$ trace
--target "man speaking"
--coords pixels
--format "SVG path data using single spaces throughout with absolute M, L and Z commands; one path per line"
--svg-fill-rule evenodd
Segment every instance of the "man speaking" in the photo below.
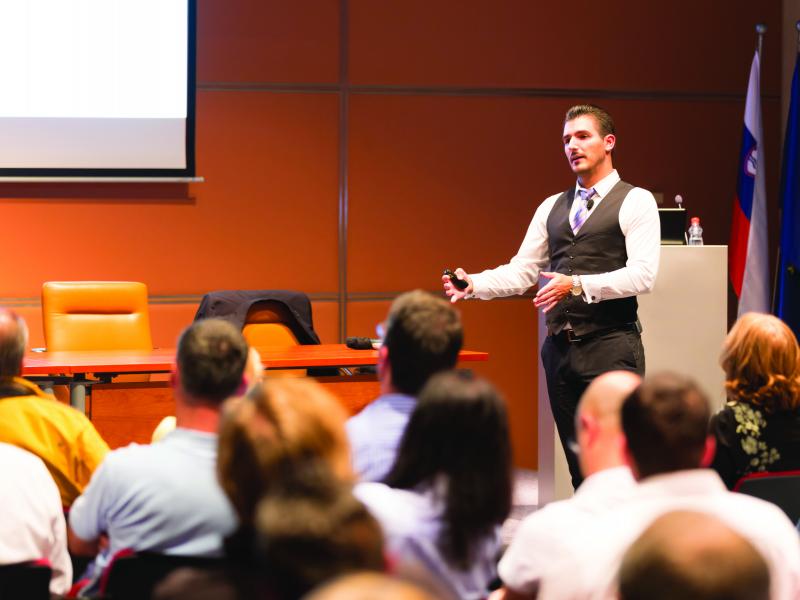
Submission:
M 580 484 L 581 477 L 576 457 L 569 447 L 574 437 L 575 410 L 582 393 L 595 376 L 607 371 L 626 370 L 644 375 L 645 362 L 637 311 L 636 295 L 651 292 L 656 278 L 660 251 L 660 227 L 655 199 L 650 192 L 622 181 L 611 160 L 616 140 L 614 121 L 605 110 L 593 105 L 577 105 L 567 110 L 562 139 L 569 166 L 577 176 L 576 185 L 564 192 L 550 196 L 536 210 L 520 249 L 508 264 L 472 275 L 459 268 L 454 275 L 468 284 L 462 291 L 447 276 L 443 276 L 445 292 L 454 301 L 475 297 L 483 299 L 524 293 L 536 284 L 540 275 L 549 281 L 538 290 L 534 303 L 545 314 L 548 334 L 541 351 L 552 412 L 567 459 L 574 488 Z

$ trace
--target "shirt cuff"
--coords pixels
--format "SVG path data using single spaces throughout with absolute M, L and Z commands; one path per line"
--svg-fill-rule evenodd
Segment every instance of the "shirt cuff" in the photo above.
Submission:
M 601 293 L 602 286 L 592 281 L 594 279 L 589 275 L 580 275 L 579 277 L 583 291 L 583 297 L 588 304 L 597 303 L 603 300 Z

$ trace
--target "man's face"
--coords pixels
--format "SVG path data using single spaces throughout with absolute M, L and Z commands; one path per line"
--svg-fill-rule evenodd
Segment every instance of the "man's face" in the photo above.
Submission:
M 579 176 L 594 173 L 606 166 L 610 167 L 610 154 L 615 142 L 615 136 L 611 134 L 603 136 L 599 133 L 596 119 L 590 115 L 581 115 L 572 120 L 565 122 L 563 136 L 564 150 L 572 171 Z

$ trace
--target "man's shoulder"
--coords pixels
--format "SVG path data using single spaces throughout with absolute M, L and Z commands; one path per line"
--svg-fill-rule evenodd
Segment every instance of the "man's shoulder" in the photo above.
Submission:
M 416 399 L 410 396 L 394 394 L 380 396 L 367 405 L 357 414 L 349 418 L 346 424 L 348 433 L 358 431 L 365 433 L 375 433 L 375 425 L 383 424 L 401 423 L 407 421 L 416 404 Z

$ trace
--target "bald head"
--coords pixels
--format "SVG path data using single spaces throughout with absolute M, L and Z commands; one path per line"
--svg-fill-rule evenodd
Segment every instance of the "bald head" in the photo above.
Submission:
M 613 425 L 618 426 L 621 407 L 625 399 L 641 382 L 641 376 L 628 371 L 611 371 L 602 374 L 595 378 L 585 391 L 579 403 L 578 414 L 583 411 L 599 419 L 613 421 Z
M 15 313 L 7 309 L 0 308 L 0 377 L 9 377 L 21 375 L 22 363 L 28 339 L 28 330 L 24 320 Z
M 611 371 L 596 377 L 584 392 L 578 407 L 575 426 L 576 438 L 580 451 L 578 456 L 581 470 L 585 477 L 606 469 L 625 465 L 621 439 L 620 410 L 625 399 L 639 386 L 641 379 L 638 375 L 625 371 Z
M 662 516 L 652 523 L 631 546 L 624 556 L 618 575 L 620 600 L 665 600 L 675 598 L 685 598 L 695 600 L 767 600 L 769 596 L 769 572 L 765 561 L 750 542 L 712 515 L 687 511 L 675 511 Z

